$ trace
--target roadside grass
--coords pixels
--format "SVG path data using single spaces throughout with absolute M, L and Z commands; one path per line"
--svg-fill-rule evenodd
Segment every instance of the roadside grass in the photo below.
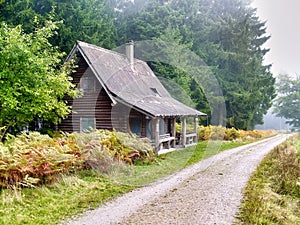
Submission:
M 280 224 L 285 225 L 296 224 L 300 224 L 300 136 L 292 138 L 276 148 L 265 157 L 261 164 L 251 178 L 245 190 L 245 195 L 239 212 L 237 218 L 239 221 L 235 224 Z
M 142 164 L 122 166 L 120 168 L 112 169 L 106 174 L 102 174 L 94 170 L 86 170 L 67 175 L 62 175 L 58 180 L 46 185 L 29 188 L 21 188 L 13 187 L 9 189 L 0 189 L 1 202 L 0 207 L 0 224 L 12 225 L 21 224 L 54 224 L 63 223 L 64 219 L 69 218 L 86 210 L 95 208 L 101 204 L 138 187 L 146 185 L 160 178 L 162 178 L 203 159 L 222 151 L 245 144 L 247 142 L 226 142 L 216 141 L 210 142 L 210 153 L 207 147 L 209 142 L 205 141 L 200 143 L 195 147 L 189 147 L 185 149 L 172 152 L 157 157 L 157 163 Z
M 100 204 L 122 194 L 126 193 L 133 189 L 134 187 L 113 183 L 106 179 L 99 177 L 95 172 L 91 171 L 82 171 L 75 175 L 64 175 L 57 181 L 50 184 L 35 188 L 13 189 L 1 189 L 1 195 L 0 218 L 0 224 L 10 225 L 23 224 L 57 224 L 65 218 L 71 217 L 71 216 L 82 212 L 88 209 L 94 208 Z

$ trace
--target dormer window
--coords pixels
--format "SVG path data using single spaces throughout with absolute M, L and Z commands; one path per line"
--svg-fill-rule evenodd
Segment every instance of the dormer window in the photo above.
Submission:
M 161 96 L 157 90 L 156 88 L 150 88 L 150 89 L 154 94 L 156 97 L 161 97 Z

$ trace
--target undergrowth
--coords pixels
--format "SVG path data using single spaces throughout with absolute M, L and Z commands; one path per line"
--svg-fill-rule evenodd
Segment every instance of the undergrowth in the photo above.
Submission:
M 54 138 L 36 133 L 23 134 L 17 137 L 10 136 L 5 143 L 0 143 L 0 179 L 1 183 L 0 192 L 0 224 L 54 224 L 61 223 L 63 219 L 82 212 L 88 209 L 92 209 L 116 196 L 128 192 L 134 188 L 146 185 L 158 179 L 166 176 L 221 151 L 248 143 L 248 138 L 246 141 L 239 138 L 238 141 L 202 141 L 196 146 L 155 157 L 153 149 L 148 140 L 139 140 L 134 136 L 128 134 L 98 130 L 87 133 L 62 134 Z
M 24 133 L 18 136 L 8 136 L 5 143 L 0 143 L 0 188 L 19 187 L 32 187 L 39 184 L 44 184 L 53 180 L 57 175 L 74 173 L 79 170 L 87 169 L 91 168 L 102 173 L 107 173 L 118 167 L 126 167 L 126 164 L 132 164 L 138 160 L 154 160 L 154 150 L 149 141 L 145 140 L 141 141 L 131 135 L 114 131 L 98 130 L 87 133 L 81 133 L 63 134 L 55 138 L 51 138 L 47 135 L 42 135 L 36 132 L 32 132 L 28 134 Z
M 227 128 L 220 126 L 213 126 L 209 125 L 211 126 L 199 126 L 198 129 L 198 134 L 199 140 L 223 140 L 228 141 L 239 140 L 256 140 L 260 138 L 264 138 L 265 137 L 274 135 L 276 132 L 271 130 L 267 131 L 251 130 L 244 131 L 246 130 L 240 130 L 233 128 Z
M 246 188 L 242 206 L 238 215 L 239 220 L 238 224 L 284 224 L 288 225 L 293 224 L 300 224 L 300 144 L 300 136 L 290 139 L 281 145 L 277 147 L 270 153 L 266 157 L 251 178 Z

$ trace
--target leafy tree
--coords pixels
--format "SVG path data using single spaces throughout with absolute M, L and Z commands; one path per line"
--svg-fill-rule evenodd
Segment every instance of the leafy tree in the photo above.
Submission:
M 47 20 L 52 9 L 54 9 L 54 20 L 63 22 L 56 25 L 60 28 L 57 35 L 50 38 L 50 43 L 59 47 L 61 51 L 68 52 L 70 51 L 76 40 L 86 41 L 87 42 L 109 48 L 113 48 L 117 39 L 116 31 L 114 25 L 112 12 L 105 7 L 105 0 L 74 0 L 70 1 L 52 0 L 5 0 L 0 3 L 0 21 L 4 21 L 15 26 L 21 24 L 25 32 L 33 32 L 35 28 L 34 19 L 36 16 L 41 21 Z
M 19 128 L 27 125 L 37 117 L 49 122 L 58 123 L 60 119 L 70 113 L 70 108 L 62 98 L 67 95 L 73 98 L 78 94 L 68 75 L 72 71 L 72 66 L 64 63 L 60 60 L 63 54 L 58 51 L 58 48 L 54 47 L 49 43 L 48 39 L 53 36 L 57 28 L 57 24 L 47 20 L 44 26 L 37 27 L 34 32 L 28 34 L 23 32 L 20 25 L 12 28 L 2 21 L 0 28 L 0 127 L 5 127 L 8 129 Z
M 298 75 L 294 78 L 293 78 L 286 74 L 281 74 L 278 79 L 277 87 L 278 95 L 278 96 L 275 102 L 275 108 L 274 112 L 275 112 L 277 116 L 286 118 L 288 124 L 298 128 L 300 127 L 300 76 Z

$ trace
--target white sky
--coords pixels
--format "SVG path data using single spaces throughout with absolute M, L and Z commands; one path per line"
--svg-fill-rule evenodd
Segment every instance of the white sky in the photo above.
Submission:
M 253 0 L 253 6 L 258 9 L 257 13 L 262 21 L 267 21 L 267 32 L 272 36 L 266 44 L 266 48 L 270 48 L 270 52 L 266 56 L 265 61 L 269 64 L 273 64 L 272 71 L 276 77 L 280 73 L 287 73 L 291 75 L 300 74 L 300 0 Z

